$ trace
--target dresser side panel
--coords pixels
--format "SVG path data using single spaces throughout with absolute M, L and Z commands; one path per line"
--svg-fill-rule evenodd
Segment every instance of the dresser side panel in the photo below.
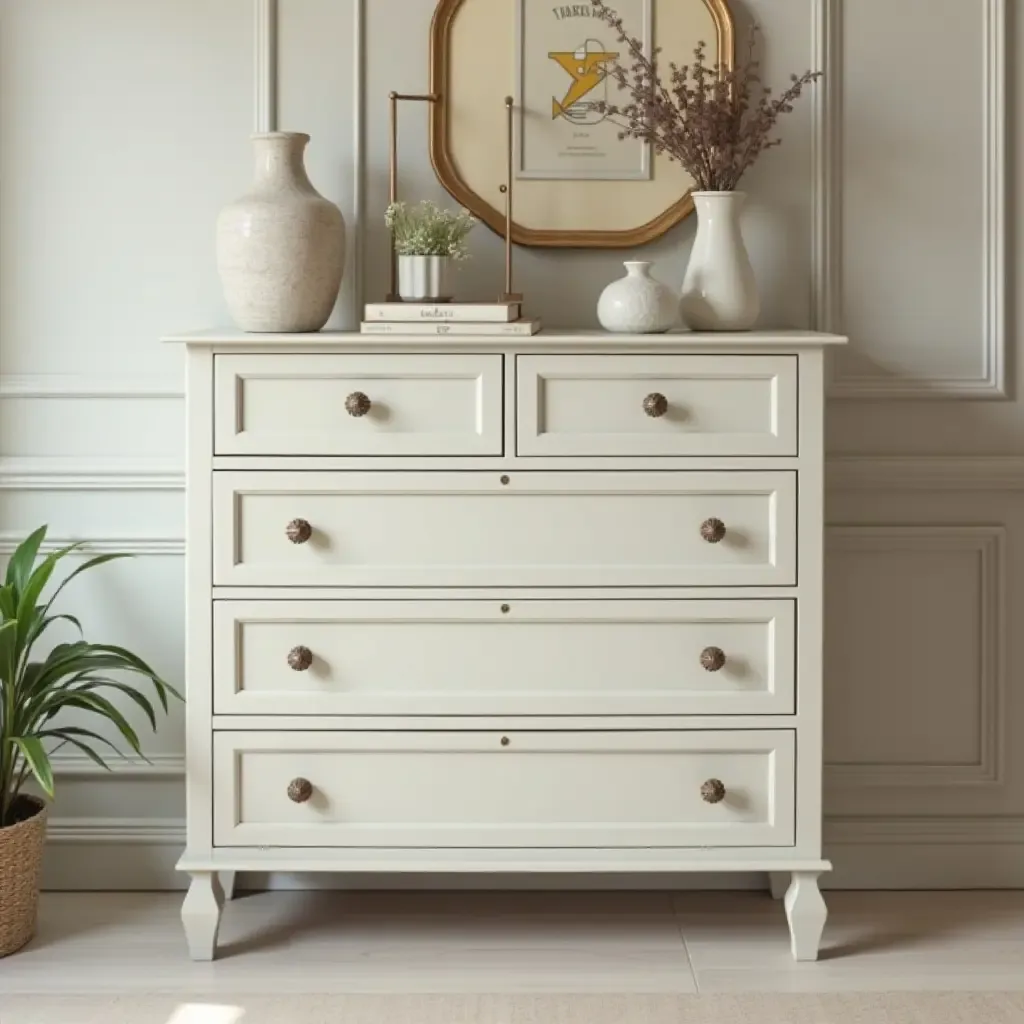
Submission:
M 212 768 L 212 529 L 211 512 L 212 458 L 214 429 L 213 386 L 213 356 L 211 350 L 190 347 L 187 352 L 186 420 L 187 426 L 186 471 L 186 662 L 186 801 L 188 853 L 194 855 L 212 849 L 212 805 L 213 791 Z
M 821 855 L 822 818 L 823 700 L 823 613 L 824 449 L 823 381 L 823 353 L 819 350 L 800 353 L 799 408 L 799 445 L 800 469 L 798 475 L 797 550 L 799 588 L 797 642 L 797 696 L 798 718 L 797 773 L 797 848 L 803 856 L 816 857 Z

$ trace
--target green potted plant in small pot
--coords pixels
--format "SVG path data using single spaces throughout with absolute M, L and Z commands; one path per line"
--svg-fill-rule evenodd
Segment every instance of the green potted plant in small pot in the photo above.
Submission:
M 104 768 L 108 766 L 96 748 L 120 752 L 111 740 L 87 726 L 99 719 L 112 725 L 135 754 L 142 755 L 137 731 L 111 699 L 119 694 L 139 707 L 155 730 L 157 702 L 166 713 L 170 697 L 180 696 L 145 661 L 122 647 L 79 640 L 58 644 L 42 654 L 40 642 L 51 625 L 66 621 L 82 636 L 80 621 L 71 614 L 53 612 L 54 601 L 69 582 L 85 570 L 128 555 L 113 553 L 89 558 L 68 574 L 45 601 L 42 596 L 61 561 L 81 546 L 78 542 L 39 556 L 48 529 L 44 525 L 25 539 L 11 555 L 0 591 L 0 958 L 20 949 L 34 935 L 48 804 L 27 790 L 31 780 L 50 798 L 55 790 L 50 755 L 61 746 L 70 745 Z M 61 712 L 72 711 L 76 717 L 68 719 Z
M 449 302 L 454 296 L 454 264 L 469 257 L 465 238 L 477 221 L 466 211 L 449 211 L 428 200 L 412 205 L 397 201 L 389 206 L 384 220 L 391 232 L 398 263 L 398 293 L 403 301 Z

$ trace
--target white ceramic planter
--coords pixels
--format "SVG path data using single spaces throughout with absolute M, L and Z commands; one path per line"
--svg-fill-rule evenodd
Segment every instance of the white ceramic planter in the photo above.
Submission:
M 454 295 L 454 267 L 452 258 L 447 256 L 399 255 L 398 260 L 398 289 L 400 298 L 407 301 L 450 301 Z
M 625 276 L 609 284 L 602 292 L 598 302 L 597 313 L 599 321 L 606 330 L 619 333 L 662 333 L 671 328 L 677 321 L 679 309 L 679 298 L 669 287 L 651 276 L 650 269 L 653 264 L 645 261 L 628 261 L 624 263 L 627 272 Z
M 695 331 L 743 331 L 753 327 L 759 312 L 759 299 L 753 269 L 740 231 L 740 213 L 747 194 L 741 192 L 695 192 L 694 198 L 698 219 L 698 228 L 683 284 L 680 308 L 684 322 Z
M 275 132 L 253 135 L 257 168 L 253 185 L 245 195 L 222 210 L 217 223 L 217 259 L 226 301 L 231 315 L 241 330 L 255 332 L 307 332 L 320 330 L 331 315 L 342 280 L 345 255 L 345 224 L 339 208 L 316 192 L 305 171 L 303 155 L 310 136 L 302 133 Z

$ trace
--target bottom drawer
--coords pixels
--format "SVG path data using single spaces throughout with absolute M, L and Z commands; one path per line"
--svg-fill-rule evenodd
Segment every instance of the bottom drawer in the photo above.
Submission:
M 794 731 L 664 731 L 624 732 L 469 731 L 399 732 L 219 732 L 214 735 L 214 839 L 217 846 L 348 847 L 603 847 L 793 846 L 795 738 Z

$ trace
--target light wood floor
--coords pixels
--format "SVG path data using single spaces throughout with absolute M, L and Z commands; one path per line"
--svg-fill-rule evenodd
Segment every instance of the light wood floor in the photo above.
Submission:
M 221 936 L 221 959 L 208 965 L 188 961 L 178 919 L 181 896 L 173 893 L 43 894 L 39 935 L 23 952 L 0 961 L 0 994 L 85 993 L 258 994 L 380 992 L 531 992 L 636 993 L 929 990 L 1024 991 L 1024 892 L 894 893 L 832 893 L 822 961 L 812 965 L 791 962 L 782 907 L 763 893 L 402 893 L 274 892 L 242 896 L 227 906 Z

